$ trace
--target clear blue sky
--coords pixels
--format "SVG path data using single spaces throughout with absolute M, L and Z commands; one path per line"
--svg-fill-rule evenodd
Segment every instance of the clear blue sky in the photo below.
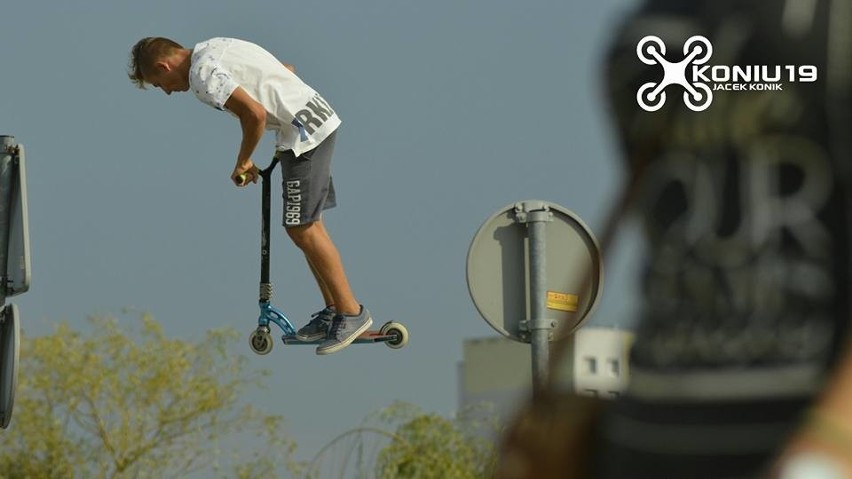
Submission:
M 256 366 L 274 369 L 268 390 L 248 399 L 267 411 L 284 415 L 301 451 L 308 457 L 332 437 L 358 424 L 369 413 L 396 400 L 410 401 L 430 411 L 451 414 L 458 404 L 457 371 L 464 339 L 496 335 L 475 310 L 465 285 L 465 260 L 469 243 L 482 222 L 504 205 L 527 199 L 544 199 L 573 210 L 596 232 L 621 176 L 609 124 L 603 110 L 600 58 L 617 19 L 635 4 L 634 0 L 567 1 L 409 1 L 387 0 L 293 2 L 246 0 L 239 2 L 82 0 L 67 2 L 6 2 L 0 10 L 0 134 L 14 135 L 27 149 L 33 280 L 31 292 L 11 300 L 19 305 L 26 335 L 39 335 L 60 319 L 82 328 L 90 314 L 115 314 L 129 322 L 137 317 L 122 310 L 150 311 L 170 335 L 199 339 L 208 328 L 230 326 L 248 335 L 256 325 L 259 233 L 259 188 L 237 190 L 229 182 L 241 133 L 233 117 L 207 107 L 188 94 L 164 95 L 159 90 L 137 91 L 125 76 L 129 49 L 141 36 L 168 36 L 188 46 L 214 36 L 235 36 L 259 43 L 288 63 L 329 101 L 343 119 L 333 165 L 339 205 L 324 216 L 340 250 L 356 295 L 370 308 L 378 324 L 397 319 L 408 326 L 412 343 L 397 352 L 382 346 L 354 346 L 330 357 L 316 357 L 312 347 L 287 347 L 278 342 L 269 357 L 254 356 L 245 340 L 240 350 Z M 272 273 L 277 303 L 298 326 L 323 305 L 302 258 L 278 227 L 273 230 Z M 621 268 L 609 266 L 605 296 L 593 323 L 623 325 L 627 310 Z M 273 152 L 269 135 L 254 158 L 264 166 Z M 280 201 L 274 201 L 273 220 L 280 225 Z

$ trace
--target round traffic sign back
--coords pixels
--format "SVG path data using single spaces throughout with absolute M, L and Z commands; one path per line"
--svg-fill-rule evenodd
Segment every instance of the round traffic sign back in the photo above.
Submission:
M 507 205 L 489 218 L 480 228 L 472 240 L 467 257 L 467 282 L 470 295 L 480 314 L 493 328 L 506 337 L 521 342 L 531 342 L 526 325 L 530 319 L 548 320 L 566 334 L 574 331 L 589 317 L 596 305 L 603 287 L 603 265 L 597 241 L 582 220 L 572 212 L 558 205 L 537 200 L 532 200 Z M 549 211 L 545 229 L 546 258 L 544 263 L 546 271 L 546 305 L 544 318 L 530 318 L 528 239 L 526 221 L 531 211 Z

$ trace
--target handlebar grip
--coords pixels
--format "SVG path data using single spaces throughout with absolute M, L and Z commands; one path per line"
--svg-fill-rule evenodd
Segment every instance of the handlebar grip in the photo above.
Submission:
M 247 184 L 248 180 L 248 175 L 244 173 L 237 176 L 237 185 L 240 186 L 244 186 Z

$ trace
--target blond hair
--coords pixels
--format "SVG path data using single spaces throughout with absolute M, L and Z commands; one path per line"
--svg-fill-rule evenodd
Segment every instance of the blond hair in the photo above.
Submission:
M 128 77 L 138 88 L 145 89 L 145 83 L 143 71 L 149 71 L 155 62 L 183 48 L 180 44 L 170 39 L 162 37 L 147 37 L 138 41 L 133 47 L 131 51 L 128 72 Z

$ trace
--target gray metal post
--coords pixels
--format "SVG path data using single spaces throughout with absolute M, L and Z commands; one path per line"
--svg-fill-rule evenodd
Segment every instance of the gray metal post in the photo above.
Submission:
M 546 223 L 552 221 L 552 215 L 549 206 L 543 202 L 525 202 L 517 209 L 519 222 L 526 223 L 528 236 L 528 249 L 530 318 L 526 325 L 530 335 L 532 367 L 533 389 L 534 395 L 538 395 L 548 382 L 549 353 L 549 343 L 553 326 L 551 321 L 546 319 L 546 296 L 547 292 L 546 279 Z
M 572 334 L 593 311 L 603 284 L 603 271 L 598 244 L 588 227 L 573 213 L 558 205 L 538 200 L 526 200 L 509 204 L 490 217 L 478 230 L 471 244 L 467 258 L 467 282 L 470 294 L 477 309 L 488 324 L 506 338 L 530 345 L 533 392 L 540 398 L 552 384 L 558 383 L 560 390 L 573 390 L 571 367 L 565 367 L 574 357 L 571 348 L 564 359 L 557 356 L 573 343 Z M 557 343 L 554 339 L 560 326 L 567 342 Z M 568 374 L 558 376 L 554 373 L 557 367 Z M 550 364 L 558 359 L 560 364 Z
M 14 136 L 0 136 L 0 305 L 5 304 L 7 292 L 6 275 L 8 264 L 8 253 L 12 204 L 12 186 L 15 168 L 11 149 L 16 145 Z

